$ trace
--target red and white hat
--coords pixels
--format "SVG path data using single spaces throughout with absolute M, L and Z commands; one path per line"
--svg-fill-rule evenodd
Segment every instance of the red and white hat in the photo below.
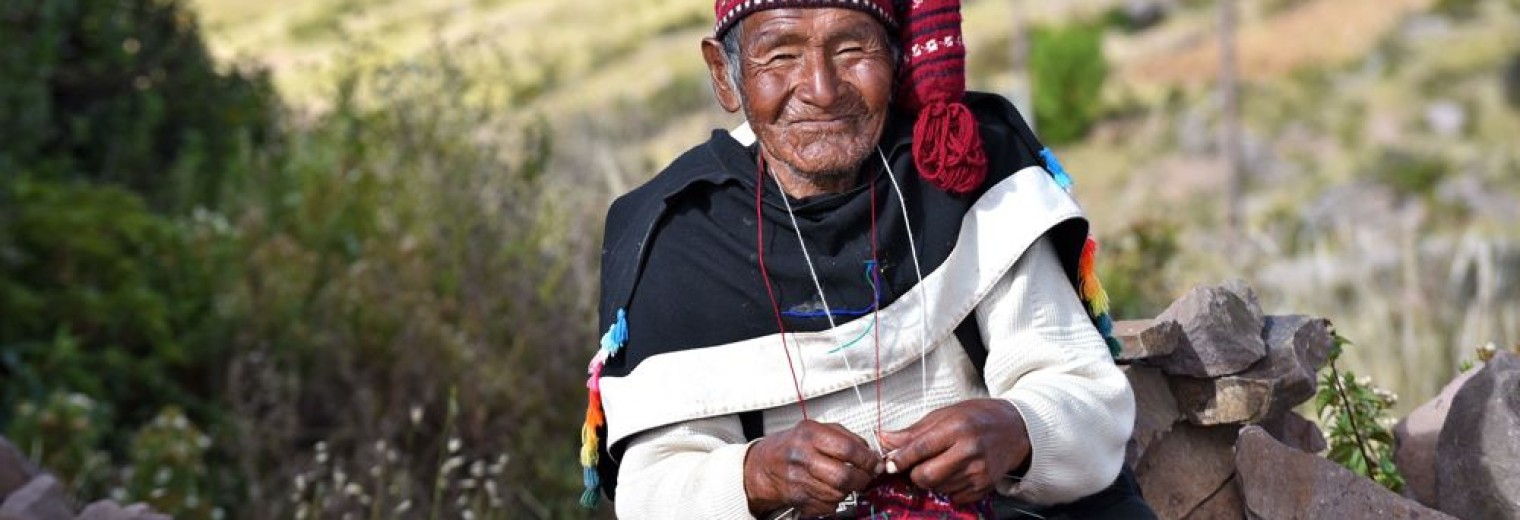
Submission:
M 897 37 L 904 55 L 898 79 L 898 99 L 904 108 L 917 113 L 913 148 L 915 163 L 921 177 L 944 190 L 963 195 L 978 188 L 985 178 L 987 161 L 975 119 L 962 101 L 965 90 L 965 47 L 961 29 L 960 0 L 715 0 L 716 23 L 714 33 L 719 38 L 749 14 L 767 9 L 828 7 L 855 9 L 872 15 Z

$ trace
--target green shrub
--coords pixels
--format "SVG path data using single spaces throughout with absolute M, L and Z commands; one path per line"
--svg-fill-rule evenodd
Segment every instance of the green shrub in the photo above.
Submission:
M 1411 198 L 1425 198 L 1431 196 L 1438 184 L 1450 174 L 1451 165 L 1438 156 L 1405 149 L 1385 149 L 1378 153 L 1369 170 L 1369 174 L 1373 180 L 1389 187 L 1402 197 Z
M 1520 51 L 1517 51 L 1504 67 L 1502 73 L 1501 86 L 1504 93 L 1504 98 L 1511 109 L 1520 112 Z
M 1102 26 L 1078 24 L 1059 28 L 1043 27 L 1034 29 L 1031 38 L 1030 70 L 1033 83 L 1034 110 L 1037 129 L 1047 144 L 1056 145 L 1077 140 L 1086 134 L 1102 111 L 1100 96 L 1109 70 L 1102 51 L 1104 30 Z
M 152 207 L 186 212 L 198 205 L 216 206 L 229 182 L 235 181 L 248 149 L 268 140 L 277 103 L 265 73 L 255 70 L 219 71 L 204 45 L 194 15 L 177 0 L 11 0 L 0 5 L 0 112 L 6 119 L 0 126 L 0 171 L 28 171 L 48 179 L 84 179 L 114 183 L 142 194 Z
M 98 448 L 107 430 L 109 410 L 99 402 L 78 393 L 54 392 L 36 403 L 28 402 L 21 403 L 14 408 L 15 413 L 5 433 L 15 444 L 74 489 L 89 493 L 100 493 L 106 488 L 110 473 L 110 456 Z
M 213 491 L 204 458 L 210 444 L 210 438 L 187 418 L 183 411 L 171 406 L 164 409 L 133 436 L 128 453 L 128 461 L 131 469 L 125 483 L 127 500 L 147 503 L 156 511 L 170 515 L 175 518 L 189 520 L 218 518 L 225 513 L 215 512 Z
M 1172 292 L 1166 274 L 1166 266 L 1179 254 L 1178 231 L 1176 225 L 1165 221 L 1138 220 L 1119 232 L 1104 238 L 1097 262 L 1100 277 L 1110 297 L 1112 315 L 1119 319 L 1131 319 L 1158 315 L 1171 302 Z

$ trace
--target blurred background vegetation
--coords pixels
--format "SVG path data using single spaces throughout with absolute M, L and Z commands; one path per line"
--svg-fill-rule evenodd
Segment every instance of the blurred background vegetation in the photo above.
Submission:
M 584 405 L 583 364 L 595 347 L 594 310 L 601 218 L 606 205 L 715 128 L 738 124 L 713 103 L 696 43 L 710 28 L 710 1 L 684 0 L 526 2 L 519 0 L 14 0 L 0 5 L 0 432 L 67 479 L 76 497 L 146 501 L 181 518 L 578 518 L 577 431 Z M 1216 4 L 1207 0 L 966 0 L 971 87 L 1017 97 L 1066 161 L 1106 248 L 1099 262 L 1121 318 L 1151 317 L 1190 285 L 1240 277 L 1258 287 L 1268 311 L 1326 315 L 1360 345 L 1340 361 L 1403 395 L 1402 411 L 1433 395 L 1475 347 L 1520 341 L 1520 0 L 1241 0 L 1237 45 L 1244 186 L 1239 230 L 1225 224 L 1226 190 Z

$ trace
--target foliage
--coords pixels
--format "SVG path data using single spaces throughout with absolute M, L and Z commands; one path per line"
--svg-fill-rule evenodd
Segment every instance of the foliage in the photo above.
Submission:
M 1034 106 L 1036 125 L 1043 139 L 1050 145 L 1068 143 L 1083 137 L 1097 119 L 1102 109 L 1100 95 L 1109 70 L 1102 48 L 1104 27 L 1096 24 L 1077 24 L 1064 27 L 1039 27 L 1032 30 L 1029 64 L 1033 84 Z
M 1432 8 L 1432 11 L 1454 18 L 1470 18 L 1476 15 L 1482 0 L 1438 0 Z
M 154 207 L 184 212 L 202 204 L 215 205 L 236 177 L 250 148 L 269 140 L 276 102 L 266 74 L 258 70 L 219 71 L 202 41 L 195 17 L 177 0 L 14 0 L 0 6 L 0 109 L 7 119 L 0 127 L 0 171 L 27 171 L 46 179 L 85 179 L 121 185 L 138 193 Z
M 1517 51 L 1507 64 L 1503 67 L 1501 84 L 1504 94 L 1504 98 L 1511 109 L 1520 112 L 1520 51 Z
M 85 498 L 99 497 L 110 487 L 183 518 L 289 518 L 296 512 L 288 497 L 314 456 L 351 475 L 366 475 L 377 443 L 398 447 L 385 479 L 400 486 L 386 500 L 413 504 L 407 519 L 435 509 L 448 518 L 460 496 L 496 502 L 498 510 L 536 511 L 540 517 L 575 517 L 579 474 L 573 466 L 582 376 L 576 368 L 595 339 L 589 327 L 595 255 L 582 223 L 558 202 L 567 191 L 541 182 L 552 144 L 548 127 L 515 111 L 505 87 L 465 75 L 451 57 L 468 49 L 449 47 L 388 67 L 355 65 L 336 76 L 325 111 L 288 118 L 253 92 L 261 83 L 236 73 L 213 73 L 188 14 L 171 1 L 29 3 L 0 7 L 6 72 L 44 61 L 8 44 L 14 34 L 30 45 L 88 24 L 158 27 L 143 16 L 168 16 L 174 36 L 137 35 L 126 58 L 112 28 L 65 40 L 96 43 L 47 56 L 54 65 L 0 77 L 0 100 L 19 117 L 0 130 L 24 137 L 0 144 L 0 352 L 0 406 L 27 412 L 0 415 L 0 425 L 31 446 Z M 122 72 L 94 61 L 132 69 L 150 56 L 207 70 L 145 75 L 147 90 L 102 91 L 96 103 L 53 103 L 59 71 Z M 454 459 L 492 461 L 493 493 L 465 493 Z M 47 409 L 71 400 L 96 404 L 84 431 L 47 433 L 77 423 Z M 319 439 L 329 448 L 320 457 L 308 451 Z M 195 113 L 202 101 L 216 113 Z M 105 87 L 114 76 L 92 76 Z M 12 31 L 30 23 L 36 32 Z
M 1179 253 L 1178 232 L 1176 225 L 1159 220 L 1143 220 L 1135 222 L 1103 241 L 1098 266 L 1100 276 L 1110 297 L 1112 315 L 1121 318 L 1135 318 L 1159 314 L 1169 303 L 1172 292 L 1164 270 Z
M 1387 410 L 1395 404 L 1396 396 L 1372 385 L 1369 379 L 1359 379 L 1350 371 L 1342 373 L 1336 363 L 1346 346 L 1352 344 L 1337 334 L 1325 369 L 1321 373 L 1315 402 L 1322 424 L 1330 426 L 1326 435 L 1329 442 L 1328 458 L 1350 469 L 1358 475 L 1369 478 L 1396 493 L 1401 492 L 1405 484 L 1403 477 L 1393 460 L 1394 440 L 1388 422 Z
M 1389 187 L 1402 197 L 1409 198 L 1426 198 L 1433 194 L 1438 183 L 1450 173 L 1451 167 L 1440 157 L 1404 149 L 1387 149 L 1378 153 L 1369 173 L 1373 179 Z
M 126 495 L 130 501 L 147 503 L 155 510 L 180 519 L 198 519 L 221 518 L 224 513 L 216 509 L 205 461 L 206 453 L 210 447 L 210 438 L 185 416 L 183 411 L 171 406 L 164 409 L 134 435 L 128 453 L 130 469 L 125 485 Z
M 24 402 L 16 406 L 14 415 L 5 434 L 31 457 L 56 474 L 72 488 L 87 493 L 99 493 L 105 489 L 109 456 L 97 448 L 104 435 L 107 423 L 104 419 L 108 412 L 99 402 L 81 394 L 56 392 L 37 402 Z
M 195 375 L 222 352 L 214 343 L 195 348 L 188 343 L 207 330 L 210 301 L 217 288 L 207 280 L 215 276 L 216 251 L 200 248 L 186 226 L 148 210 L 141 196 L 117 187 L 70 181 L 48 181 L 12 174 L 0 176 L 0 200 L 7 200 L 0 213 L 0 307 L 7 317 L 0 324 L 0 368 L 7 376 L 0 383 L 0 405 L 9 410 L 23 400 L 40 401 L 55 390 L 78 393 L 114 407 L 116 423 L 103 426 L 108 431 L 129 431 L 147 420 L 165 403 L 206 411 L 209 381 Z

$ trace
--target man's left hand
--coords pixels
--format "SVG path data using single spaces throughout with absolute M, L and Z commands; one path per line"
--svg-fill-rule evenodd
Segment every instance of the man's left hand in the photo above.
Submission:
M 1009 402 L 999 399 L 973 399 L 933 411 L 905 430 L 882 433 L 881 439 L 888 454 L 889 466 L 899 472 L 908 472 L 913 484 L 946 495 L 957 504 L 970 504 L 985 497 L 1008 472 L 1024 464 L 1031 452 L 1025 423 L 1019 411 Z

